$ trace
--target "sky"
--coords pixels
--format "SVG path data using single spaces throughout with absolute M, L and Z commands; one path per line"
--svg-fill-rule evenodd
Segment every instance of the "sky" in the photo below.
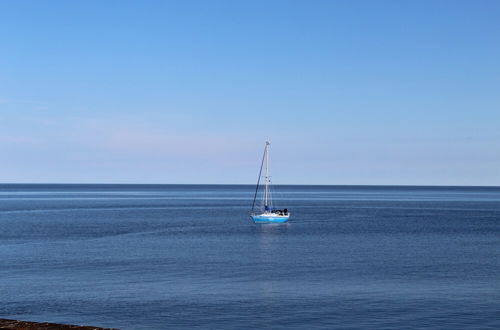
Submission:
M 271 142 L 271 173 L 274 184 L 460 185 L 500 185 L 500 1 L 371 1 L 276 1 L 190 1 L 5 1 L 0 1 L 0 183 L 180 183 L 255 184 L 266 139 Z

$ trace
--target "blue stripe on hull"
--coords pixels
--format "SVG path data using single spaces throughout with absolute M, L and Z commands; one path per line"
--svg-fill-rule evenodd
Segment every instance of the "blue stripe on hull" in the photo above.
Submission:
M 288 221 L 289 217 L 269 217 L 261 216 L 255 215 L 257 216 L 251 216 L 251 217 L 255 223 L 283 223 Z

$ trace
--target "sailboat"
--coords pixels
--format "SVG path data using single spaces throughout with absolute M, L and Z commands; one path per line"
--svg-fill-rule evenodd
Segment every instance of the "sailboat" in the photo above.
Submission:
M 289 221 L 290 214 L 286 208 L 282 210 L 273 208 L 273 205 L 271 193 L 271 184 L 269 168 L 269 149 L 270 143 L 266 141 L 264 152 L 260 168 L 259 175 L 252 206 L 252 210 L 250 216 L 255 223 L 283 223 Z M 263 168 L 265 172 L 264 179 L 263 205 L 263 209 L 259 210 L 256 210 L 256 201 Z

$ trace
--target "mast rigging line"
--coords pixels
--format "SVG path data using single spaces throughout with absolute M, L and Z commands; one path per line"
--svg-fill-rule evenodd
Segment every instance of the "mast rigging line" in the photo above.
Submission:
M 256 199 L 260 182 L 262 171 L 263 166 L 267 151 L 267 148 L 269 144 L 269 142 L 266 142 L 266 144 L 262 159 L 260 168 L 259 172 L 258 181 L 256 187 L 253 201 L 252 208 L 251 212 L 253 213 Z

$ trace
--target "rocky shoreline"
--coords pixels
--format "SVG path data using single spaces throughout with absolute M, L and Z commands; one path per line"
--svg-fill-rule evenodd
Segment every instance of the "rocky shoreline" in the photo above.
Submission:
M 69 325 L 64 324 L 48 323 L 30 322 L 17 320 L 5 319 L 0 319 L 0 329 L 19 330 L 81 330 L 119 330 L 117 329 L 107 328 L 103 328 L 91 326 Z

